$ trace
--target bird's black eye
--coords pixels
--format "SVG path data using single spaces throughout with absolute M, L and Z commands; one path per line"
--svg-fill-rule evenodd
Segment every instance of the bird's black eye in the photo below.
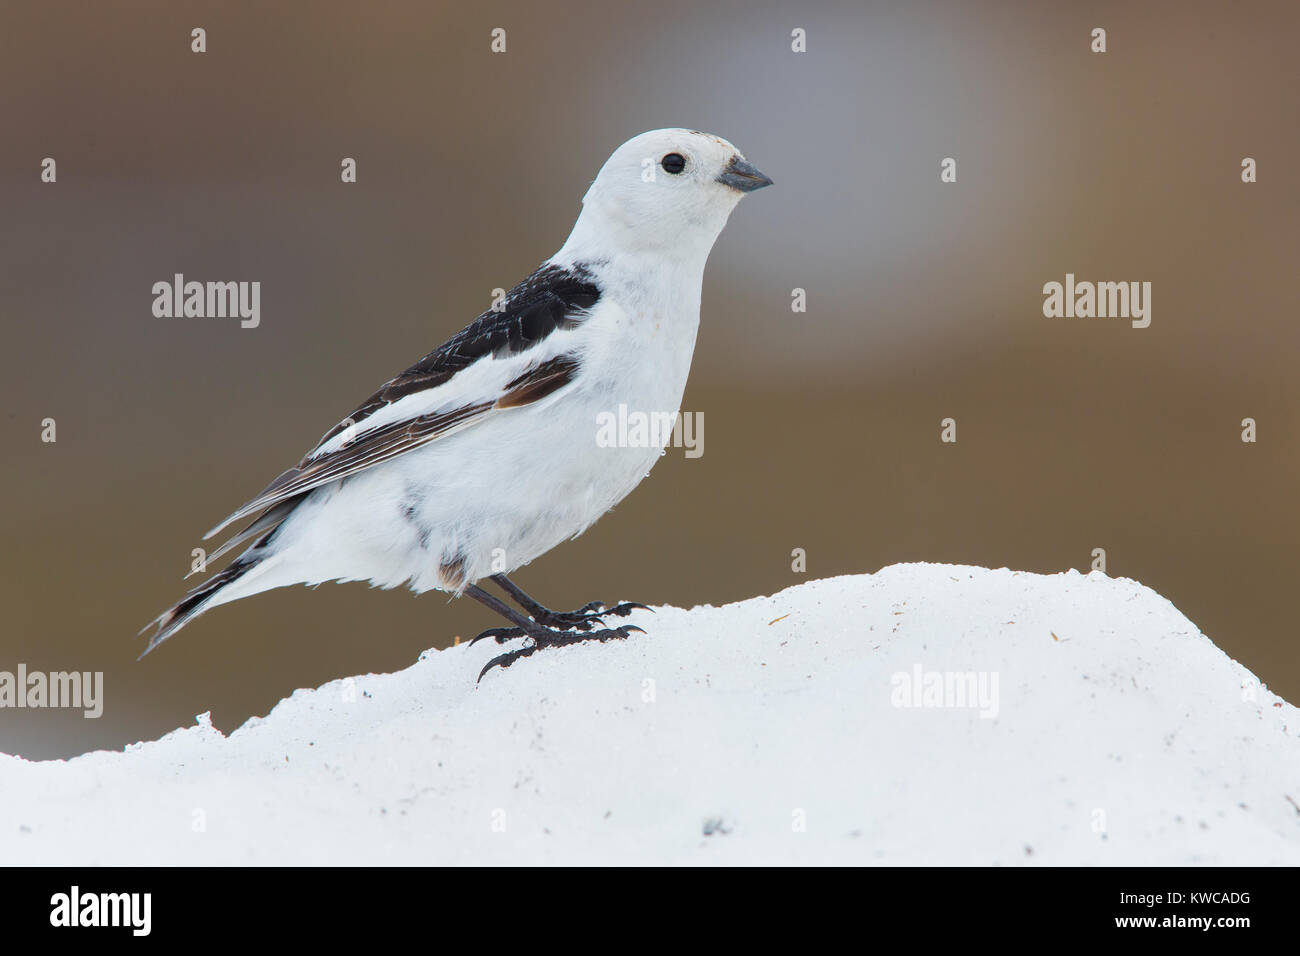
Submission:
M 673 152 L 666 155 L 662 158 L 661 164 L 665 171 L 674 175 L 679 174 L 685 169 L 686 161 L 681 154 Z

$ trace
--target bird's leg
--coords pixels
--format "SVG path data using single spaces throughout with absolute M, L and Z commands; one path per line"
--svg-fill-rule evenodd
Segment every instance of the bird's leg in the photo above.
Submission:
M 575 628 L 590 630 L 595 623 L 600 623 L 597 612 L 604 606 L 600 601 L 594 601 L 573 612 L 555 612 L 538 602 L 515 584 L 504 574 L 495 574 L 490 577 L 504 591 L 535 621 L 548 627 Z
M 565 629 L 575 628 L 586 631 L 604 622 L 600 619 L 607 615 L 626 616 L 636 609 L 653 610 L 644 604 L 629 602 L 607 608 L 601 601 L 594 601 L 575 611 L 569 612 L 555 612 L 538 602 L 515 584 L 504 574 L 492 574 L 491 579 L 531 616 L 534 621 L 547 626 Z
M 470 641 L 471 645 L 484 638 L 495 638 L 499 644 L 512 638 L 530 635 L 536 638 L 538 634 L 548 632 L 549 628 L 528 618 L 496 597 L 484 591 L 476 585 L 471 585 L 466 588 L 464 593 L 474 598 L 484 605 L 512 622 L 516 626 L 490 628 L 479 634 Z
M 501 601 L 474 585 L 469 585 L 464 592 L 514 623 L 516 627 L 490 629 L 474 638 L 470 643 L 492 635 L 499 643 L 516 636 L 526 635 L 533 638 L 533 644 L 499 656 L 490 661 L 480 672 L 479 681 L 488 670 L 496 666 L 508 667 L 517 659 L 530 656 L 541 648 L 564 646 L 588 640 L 595 640 L 603 643 L 609 640 L 625 638 L 634 631 L 644 633 L 642 629 L 633 625 L 575 632 L 554 629 L 530 620 Z

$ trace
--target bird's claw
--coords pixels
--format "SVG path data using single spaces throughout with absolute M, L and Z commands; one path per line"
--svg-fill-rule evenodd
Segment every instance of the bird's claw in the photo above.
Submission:
M 655 613 L 653 608 L 643 604 L 634 602 L 626 602 L 607 609 L 602 613 L 607 614 L 613 614 L 617 616 L 626 616 L 635 610 L 646 610 Z
M 632 602 L 625 603 L 610 607 L 599 601 L 593 601 L 573 612 L 556 612 L 543 615 L 535 619 L 541 625 L 565 630 L 572 629 L 586 631 L 597 625 L 603 625 L 602 618 L 607 615 L 626 616 L 635 610 L 643 609 L 653 611 L 653 609 L 643 604 Z
M 478 678 L 480 682 L 485 674 L 494 667 L 508 668 L 517 660 L 530 656 L 542 648 L 566 646 L 592 640 L 603 643 L 613 639 L 625 639 L 633 632 L 646 633 L 643 629 L 634 625 L 624 625 L 619 627 L 586 632 L 574 632 L 554 631 L 533 635 L 534 643 L 498 656 L 489 661 L 482 669 Z
M 548 612 L 535 616 L 534 620 L 543 626 L 561 629 L 571 629 L 590 630 L 593 621 L 599 622 L 599 615 L 603 612 L 604 604 L 599 601 L 593 601 L 575 611 L 569 612 Z
M 593 601 L 575 611 L 542 615 L 534 620 L 538 625 L 563 631 L 574 630 L 585 633 L 604 626 L 603 616 L 610 615 L 624 617 L 637 610 L 655 611 L 650 606 L 635 602 L 626 602 L 610 607 L 599 601 Z M 482 639 L 493 638 L 500 645 L 510 640 L 527 636 L 528 632 L 522 626 L 487 628 L 468 642 L 471 646 Z
M 525 636 L 527 632 L 521 627 L 495 627 L 484 630 L 468 642 L 470 646 L 485 638 L 494 638 L 499 643 L 503 643 L 513 638 Z

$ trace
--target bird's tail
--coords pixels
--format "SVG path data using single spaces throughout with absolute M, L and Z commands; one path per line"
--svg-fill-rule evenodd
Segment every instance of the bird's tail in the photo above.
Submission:
M 184 598 L 141 630 L 142 634 L 152 627 L 156 627 L 145 650 L 140 656 L 142 658 L 188 623 L 214 605 L 214 601 L 222 591 L 240 579 L 259 563 L 258 558 L 250 558 L 246 555 L 238 559 L 225 569 L 205 581 L 187 593 Z
M 206 610 L 268 588 L 266 581 L 254 586 L 254 579 L 260 578 L 278 562 L 276 552 L 267 546 L 279 528 L 301 500 L 297 498 L 282 503 L 271 509 L 216 550 L 207 560 L 214 561 L 238 544 L 257 534 L 255 542 L 227 567 L 187 593 L 182 600 L 140 630 L 140 634 L 156 627 L 141 658 Z
M 279 555 L 265 546 L 274 534 L 273 530 L 265 533 L 250 547 L 227 567 L 190 591 L 176 604 L 142 629 L 141 635 L 152 627 L 156 627 L 141 658 L 197 617 L 209 609 L 279 585 L 266 582 L 265 574 L 279 564 Z

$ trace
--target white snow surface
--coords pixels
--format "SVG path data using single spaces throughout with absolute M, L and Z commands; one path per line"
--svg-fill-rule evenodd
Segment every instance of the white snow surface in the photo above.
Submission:
M 502 649 L 488 641 L 427 653 L 400 673 L 359 676 L 300 691 L 225 737 L 204 716 L 159 740 L 49 763 L 0 754 L 0 862 L 7 864 L 1231 864 L 1300 864 L 1300 714 L 1217 648 L 1167 600 L 1135 581 L 1075 572 L 1050 575 L 931 564 L 910 564 L 807 583 L 732 605 L 636 612 L 629 620 L 649 631 L 622 641 L 545 650 L 476 682 L 479 669 Z M 911 676 L 921 672 L 971 672 L 997 690 L 996 707 L 900 706 L 900 674 Z

